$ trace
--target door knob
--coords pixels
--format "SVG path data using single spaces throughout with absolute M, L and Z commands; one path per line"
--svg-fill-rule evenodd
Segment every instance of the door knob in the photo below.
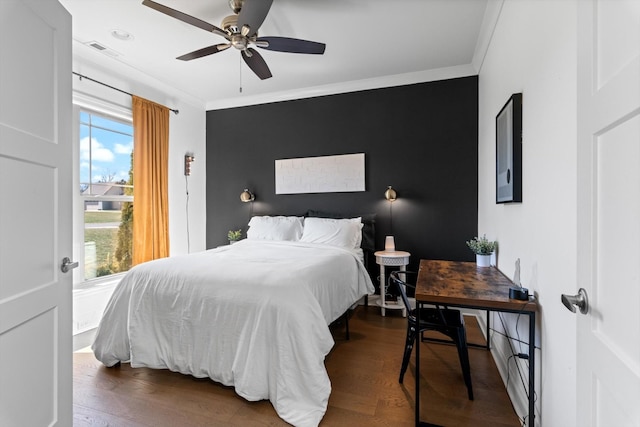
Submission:
M 568 295 L 564 294 L 561 295 L 561 300 L 565 307 L 574 313 L 576 312 L 576 305 L 582 314 L 586 314 L 589 309 L 588 299 L 586 291 L 584 288 L 580 288 L 578 294 L 573 296 Z
M 62 273 L 66 273 L 72 269 L 78 267 L 79 263 L 77 261 L 73 263 L 69 257 L 65 257 L 62 261 L 61 268 L 60 266 Z

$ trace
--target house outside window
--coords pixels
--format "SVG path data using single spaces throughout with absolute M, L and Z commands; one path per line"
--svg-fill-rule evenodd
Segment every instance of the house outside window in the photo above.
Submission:
M 131 266 L 131 234 L 133 207 L 133 184 L 132 167 L 133 127 L 130 117 L 114 116 L 104 113 L 76 107 L 77 133 L 79 177 L 79 187 L 74 197 L 76 209 L 76 217 L 74 229 L 74 243 L 80 264 L 78 275 L 74 277 L 76 285 L 105 280 L 127 271 Z

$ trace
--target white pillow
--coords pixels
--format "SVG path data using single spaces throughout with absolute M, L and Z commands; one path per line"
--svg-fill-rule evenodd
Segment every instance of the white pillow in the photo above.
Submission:
M 247 232 L 247 239 L 254 240 L 299 241 L 303 231 L 303 217 L 287 216 L 253 216 L 249 223 L 249 228 Z
M 336 219 L 309 217 L 304 220 L 304 230 L 300 242 L 317 243 L 321 243 L 351 249 L 356 249 L 360 247 L 362 236 L 362 229 L 363 225 L 360 218 L 344 219 Z
M 349 220 L 359 225 L 358 231 L 357 234 L 357 240 L 354 248 L 357 249 L 361 247 L 362 239 L 362 230 L 364 225 L 362 222 L 362 218 L 360 217 L 355 217 L 357 218 L 352 218 Z

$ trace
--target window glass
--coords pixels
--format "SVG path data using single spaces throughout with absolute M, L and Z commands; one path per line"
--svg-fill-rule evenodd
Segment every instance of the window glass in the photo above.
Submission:
M 105 115 L 87 111 L 79 111 L 79 195 L 83 200 L 84 238 L 83 277 L 85 281 L 126 271 L 131 267 L 131 238 L 133 207 L 133 185 L 132 166 L 133 128 L 132 124 Z

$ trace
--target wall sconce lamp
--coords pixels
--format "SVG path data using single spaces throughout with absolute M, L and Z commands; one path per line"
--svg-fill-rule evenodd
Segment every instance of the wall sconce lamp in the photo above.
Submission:
M 390 235 L 386 237 L 385 242 L 385 251 L 391 251 L 391 252 L 395 251 L 395 245 L 392 228 L 392 206 L 393 202 L 397 199 L 397 195 L 396 191 L 391 187 L 393 186 L 388 186 L 388 187 L 384 194 L 386 200 L 389 201 L 389 222 L 390 226 L 389 233 Z
M 255 200 L 255 195 L 248 190 L 249 189 L 244 189 L 240 196 L 240 199 L 243 203 L 252 202 Z
M 184 175 L 186 176 L 190 176 L 191 174 L 191 164 L 195 159 L 194 155 L 185 154 L 184 159 Z
M 251 218 L 253 215 L 253 202 L 255 199 L 255 195 L 247 189 L 245 188 L 241 194 L 240 195 L 240 200 L 244 203 L 252 202 L 250 204 L 250 210 L 249 217 Z
M 394 202 L 397 198 L 397 194 L 395 190 L 391 187 L 393 186 L 388 186 L 388 187 L 384 194 L 385 198 L 390 202 Z

